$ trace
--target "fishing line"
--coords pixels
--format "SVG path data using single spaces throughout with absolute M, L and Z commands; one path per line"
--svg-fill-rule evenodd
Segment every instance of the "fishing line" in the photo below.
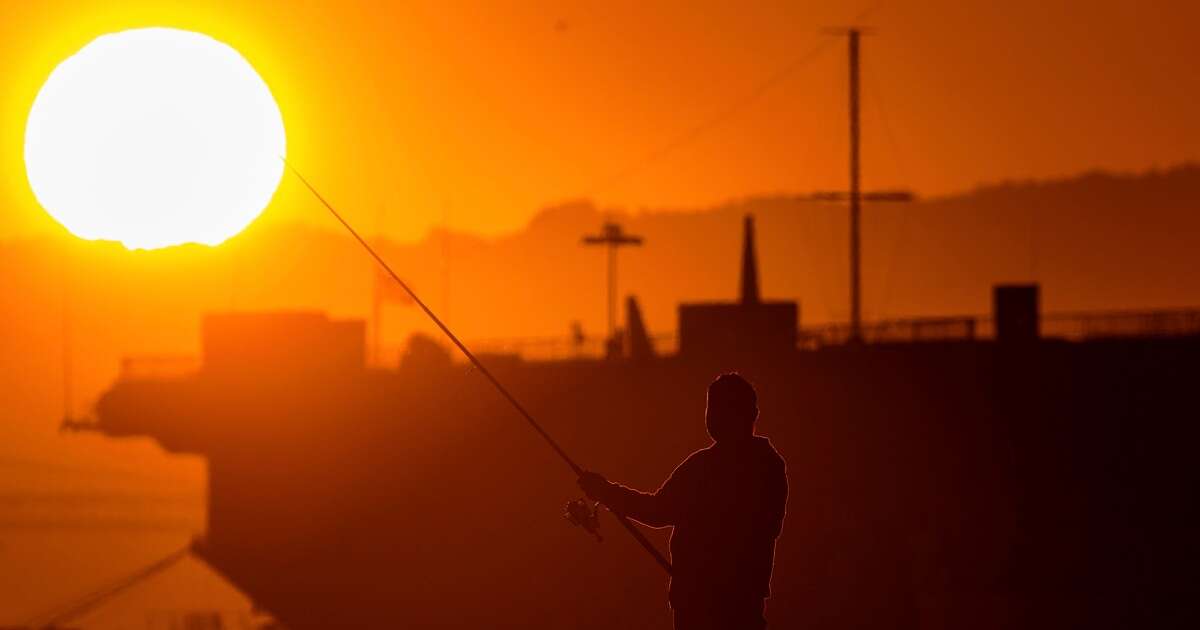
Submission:
M 474 366 L 514 408 L 568 466 L 577 477 L 585 472 L 542 427 L 525 408 L 448 327 L 416 293 L 351 225 L 313 186 L 286 158 L 280 157 L 287 167 L 387 273 L 410 297 L 419 308 L 425 313 Z M 671 564 L 634 524 L 623 515 L 613 511 L 615 518 L 659 564 L 669 575 L 672 570 Z

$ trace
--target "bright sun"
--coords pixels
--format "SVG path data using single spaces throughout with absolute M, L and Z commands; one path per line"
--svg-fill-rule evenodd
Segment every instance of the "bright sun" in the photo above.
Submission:
M 265 82 L 236 50 L 203 34 L 166 28 L 146 28 L 100 36 L 55 68 L 35 98 L 27 123 L 25 139 L 25 169 L 34 194 L 45 210 L 74 234 L 85 239 L 117 240 L 130 248 L 154 248 L 192 242 L 215 245 L 238 233 L 265 209 L 282 177 L 286 142 L 281 114 Z

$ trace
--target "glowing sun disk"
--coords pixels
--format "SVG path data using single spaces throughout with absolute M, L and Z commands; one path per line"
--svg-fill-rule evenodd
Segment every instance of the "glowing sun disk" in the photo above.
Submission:
M 38 93 L 28 117 L 25 139 L 26 173 L 34 194 L 45 210 L 72 233 L 86 239 L 118 240 L 130 248 L 154 248 L 192 242 L 215 245 L 243 230 L 267 206 L 282 177 L 286 144 L 282 116 L 265 82 L 236 50 L 206 35 L 174 29 L 146 28 L 100 36 L 56 67 Z

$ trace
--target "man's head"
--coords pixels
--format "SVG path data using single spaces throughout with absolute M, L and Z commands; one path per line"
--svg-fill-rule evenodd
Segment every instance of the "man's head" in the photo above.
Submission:
M 758 416 L 757 395 L 752 385 L 737 373 L 727 373 L 719 376 L 709 385 L 707 397 L 706 425 L 709 435 L 717 442 L 742 439 L 751 436 Z

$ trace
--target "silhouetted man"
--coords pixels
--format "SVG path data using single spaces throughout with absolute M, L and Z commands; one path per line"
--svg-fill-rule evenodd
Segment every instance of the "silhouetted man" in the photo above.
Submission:
M 767 439 L 753 434 L 758 415 L 757 396 L 752 385 L 735 372 L 719 376 L 708 388 L 706 427 L 715 443 L 688 456 L 654 494 L 643 493 L 608 481 L 602 476 L 588 471 L 578 481 L 588 495 L 618 513 L 655 528 L 673 526 L 670 547 L 673 569 L 669 595 L 676 630 L 712 628 L 747 630 L 765 628 L 764 599 L 769 596 L 775 544 L 784 520 L 787 494 L 786 464 Z

